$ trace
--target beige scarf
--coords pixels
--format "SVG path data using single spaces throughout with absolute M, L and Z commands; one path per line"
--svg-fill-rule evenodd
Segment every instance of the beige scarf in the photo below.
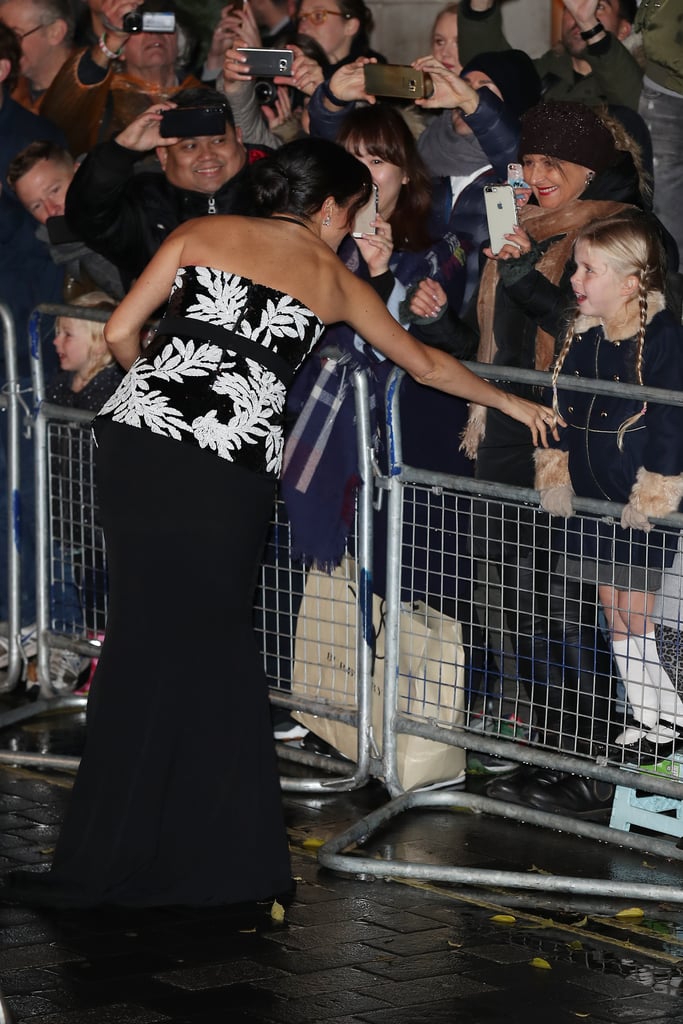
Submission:
M 519 220 L 521 225 L 533 239 L 540 243 L 557 235 L 563 236 L 552 243 L 536 265 L 536 269 L 553 284 L 558 284 L 572 253 L 575 239 L 579 231 L 591 221 L 608 217 L 630 207 L 625 204 L 613 201 L 575 199 L 558 211 L 545 210 L 536 206 L 527 206 L 520 213 Z M 476 362 L 492 364 L 497 349 L 494 330 L 495 297 L 498 280 L 498 261 L 488 260 L 481 277 L 477 306 L 480 337 Z M 472 403 L 460 448 L 473 460 L 484 435 L 486 408 Z M 535 355 L 535 370 L 547 371 L 553 363 L 555 339 L 539 327 L 536 334 Z

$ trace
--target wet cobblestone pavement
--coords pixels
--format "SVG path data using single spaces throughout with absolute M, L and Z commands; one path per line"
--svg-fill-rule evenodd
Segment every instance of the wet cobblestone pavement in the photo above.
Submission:
M 356 793 L 319 796 L 287 794 L 285 799 L 298 891 L 281 924 L 254 910 L 187 911 L 163 910 L 48 914 L 15 906 L 0 906 L 0 982 L 5 1004 L 0 1020 L 38 1024 L 213 1024 L 251 1022 L 306 1022 L 386 1024 L 485 1024 L 595 1021 L 601 1024 L 648 1021 L 677 1024 L 683 1019 L 683 906 L 638 905 L 638 917 L 618 915 L 633 903 L 489 890 L 336 875 L 316 864 L 315 846 L 387 799 L 382 787 L 375 783 Z M 452 811 L 413 811 L 394 822 L 370 844 L 378 856 L 467 865 L 680 885 L 680 864 L 505 820 Z M 0 765 L 0 872 L 48 862 L 71 783 L 66 773 Z M 2 731 L 0 746 L 79 755 L 82 714 L 41 718 Z

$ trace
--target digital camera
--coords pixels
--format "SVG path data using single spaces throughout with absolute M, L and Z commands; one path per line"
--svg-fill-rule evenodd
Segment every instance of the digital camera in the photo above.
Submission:
M 132 34 L 142 32 L 171 33 L 175 31 L 176 25 L 175 15 L 171 12 L 161 12 L 145 11 L 143 5 L 135 11 L 127 13 L 123 18 L 123 31 Z

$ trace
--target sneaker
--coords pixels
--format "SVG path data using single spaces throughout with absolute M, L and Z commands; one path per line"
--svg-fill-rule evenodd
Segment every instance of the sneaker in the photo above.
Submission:
M 273 730 L 274 739 L 281 742 L 288 742 L 301 740 L 308 735 L 309 731 L 305 726 L 298 722 L 288 714 L 275 724 Z
M 51 685 L 58 691 L 72 692 L 81 682 L 85 682 L 91 666 L 91 659 L 67 650 L 56 649 L 50 652 L 49 666 Z
M 466 768 L 467 774 L 474 775 L 483 775 L 487 776 L 510 773 L 517 770 L 520 766 L 520 762 L 503 760 L 503 758 L 480 751 L 475 751 L 467 750 L 467 757 Z
M 470 727 L 473 731 L 501 738 L 514 739 L 521 742 L 528 742 L 531 737 L 531 731 L 528 725 L 512 713 L 500 719 L 495 718 L 489 715 L 477 715 Z M 475 775 L 494 775 L 510 773 L 517 770 L 520 766 L 519 762 L 506 760 L 498 756 L 479 751 L 467 751 L 467 773 Z
M 36 623 L 22 628 L 20 635 L 21 656 L 24 662 L 35 656 L 37 651 L 37 636 Z M 4 671 L 8 668 L 9 662 L 9 643 L 7 635 L 0 635 L 0 671 Z

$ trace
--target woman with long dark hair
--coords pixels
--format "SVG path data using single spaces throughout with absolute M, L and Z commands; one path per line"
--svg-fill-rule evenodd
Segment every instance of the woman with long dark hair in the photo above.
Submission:
M 98 493 L 109 561 L 110 603 L 106 637 L 91 689 L 86 744 L 52 869 L 26 897 L 56 906 L 222 905 L 262 900 L 291 891 L 292 882 L 264 675 L 252 628 L 253 595 L 281 465 L 284 405 L 288 384 L 327 323 L 345 320 L 422 383 L 503 408 L 526 422 L 537 440 L 555 420 L 550 410 L 506 395 L 470 373 L 453 358 L 419 344 L 397 325 L 370 287 L 345 269 L 334 253 L 371 188 L 368 171 L 341 147 L 318 139 L 292 142 L 254 168 L 254 190 L 262 218 L 210 217 L 187 222 L 166 240 L 107 324 L 106 341 L 128 374 L 96 419 Z M 149 348 L 141 350 L 140 330 L 162 304 L 167 305 Z

